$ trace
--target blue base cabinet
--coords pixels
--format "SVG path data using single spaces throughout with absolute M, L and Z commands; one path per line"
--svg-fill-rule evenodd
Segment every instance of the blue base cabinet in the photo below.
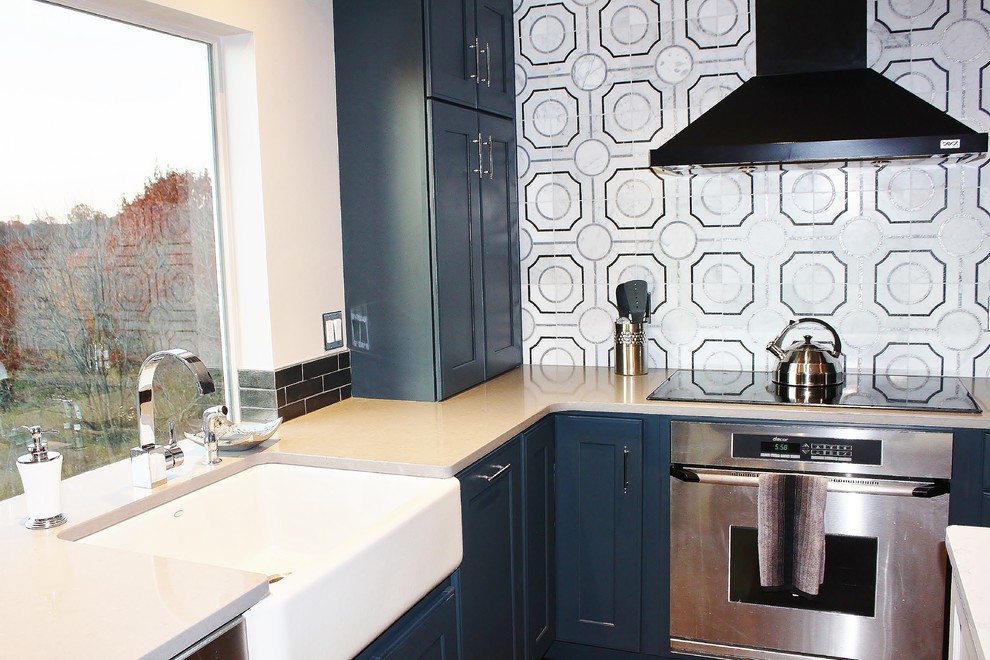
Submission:
M 984 435 L 984 470 L 982 482 L 983 488 L 980 526 L 990 527 L 990 434 Z
M 659 654 L 666 645 L 668 552 L 661 531 L 667 508 L 665 467 L 669 462 L 662 447 L 660 417 L 648 416 L 573 413 L 556 415 L 556 534 L 557 616 L 556 643 L 547 657 L 647 658 Z
M 519 439 L 515 439 L 460 474 L 463 535 L 463 560 L 455 576 L 460 594 L 461 657 L 481 660 L 506 660 L 520 657 L 523 646 L 523 577 L 521 451 Z
M 633 418 L 604 418 L 579 415 L 560 415 L 556 421 L 559 440 L 557 447 L 557 635 L 560 640 L 635 652 L 639 651 L 642 574 L 643 454 L 644 425 L 642 420 Z
M 523 504 L 525 561 L 524 565 L 525 585 L 524 609 L 525 613 L 525 646 L 524 657 L 528 660 L 540 660 L 555 639 L 555 537 L 554 530 L 556 517 L 554 472 L 555 464 L 554 419 L 549 416 L 523 434 L 523 447 L 524 481 Z
M 400 660 L 512 660 L 660 660 L 697 657 L 669 652 L 669 418 L 663 416 L 573 412 L 550 415 L 458 475 L 461 485 L 464 557 L 459 569 L 358 657 Z M 990 525 L 990 435 L 982 430 L 955 429 L 949 524 Z
M 393 625 L 358 656 L 358 660 L 455 660 L 459 659 L 456 601 L 455 589 L 449 579 L 436 588 Z
M 461 485 L 464 557 L 455 577 L 459 593 L 462 658 L 474 660 L 541 659 L 554 639 L 554 510 L 553 483 L 554 455 L 553 418 L 547 418 L 458 475 Z

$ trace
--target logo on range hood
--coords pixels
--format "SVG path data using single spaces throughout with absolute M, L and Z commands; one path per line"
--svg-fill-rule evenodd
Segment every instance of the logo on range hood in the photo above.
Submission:
M 987 134 L 977 132 L 866 66 L 866 1 L 860 0 L 755 0 L 757 74 L 650 154 L 650 166 L 660 169 L 694 165 L 722 165 L 880 159 L 985 153 L 987 149 Z

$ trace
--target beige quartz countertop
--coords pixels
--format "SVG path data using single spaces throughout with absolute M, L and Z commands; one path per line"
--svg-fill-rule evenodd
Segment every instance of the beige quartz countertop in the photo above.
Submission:
M 647 375 L 632 377 L 617 376 L 607 368 L 543 367 L 526 365 L 445 401 L 436 403 L 350 399 L 283 424 L 280 441 L 270 451 L 325 457 L 333 466 L 436 477 L 452 476 L 550 412 L 570 410 L 718 417 L 808 422 L 948 428 L 990 428 L 990 414 L 879 411 L 866 409 L 768 405 L 654 402 L 646 399 L 673 371 L 652 369 Z M 984 411 L 990 409 L 990 379 L 962 379 Z
M 284 424 L 277 442 L 267 441 L 259 451 L 224 456 L 224 463 L 211 468 L 199 464 L 202 449 L 190 442 L 183 445 L 188 455 L 183 466 L 169 472 L 169 483 L 150 491 L 131 487 L 129 463 L 123 461 L 64 481 L 62 503 L 70 523 L 54 530 L 34 532 L 21 527 L 25 514 L 23 496 L 0 502 L 0 575 L 6 597 L 0 600 L 1 658 L 169 658 L 259 601 L 267 592 L 266 576 L 215 567 L 100 548 L 70 541 L 259 462 L 282 462 L 433 477 L 451 477 L 552 411 L 576 410 L 851 424 L 990 429 L 990 415 L 887 412 L 790 406 L 725 405 L 651 402 L 645 399 L 670 373 L 659 369 L 639 377 L 621 377 L 604 368 L 525 366 L 441 403 L 350 399 Z M 990 408 L 990 379 L 964 380 L 984 411 Z

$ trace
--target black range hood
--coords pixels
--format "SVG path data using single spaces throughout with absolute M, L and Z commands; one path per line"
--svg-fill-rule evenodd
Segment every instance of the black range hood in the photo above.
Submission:
M 650 154 L 650 166 L 659 169 L 694 166 L 860 160 L 978 154 L 987 151 L 987 134 L 977 132 L 866 66 L 866 0 L 755 0 L 757 74 Z

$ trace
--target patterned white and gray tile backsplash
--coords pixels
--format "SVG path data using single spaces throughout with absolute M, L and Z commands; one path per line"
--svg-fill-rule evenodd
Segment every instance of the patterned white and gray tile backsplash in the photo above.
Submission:
M 536 364 L 611 365 L 615 285 L 629 279 L 646 279 L 653 297 L 650 360 L 652 367 L 767 370 L 773 358 L 764 348 L 793 317 L 814 316 L 833 324 L 841 335 L 848 370 L 990 377 L 990 333 L 987 329 L 990 284 L 990 166 L 985 158 L 962 163 L 939 160 L 838 163 L 698 170 L 681 176 L 655 174 L 647 167 L 649 149 L 665 141 L 755 72 L 753 3 L 749 0 L 519 0 L 515 1 L 524 361 Z M 990 0 L 880 0 L 867 2 L 869 65 L 977 130 L 986 131 L 990 121 Z M 870 111 L 849 96 L 849 115 Z M 795 25 L 794 30 L 815 30 L 815 25 Z

